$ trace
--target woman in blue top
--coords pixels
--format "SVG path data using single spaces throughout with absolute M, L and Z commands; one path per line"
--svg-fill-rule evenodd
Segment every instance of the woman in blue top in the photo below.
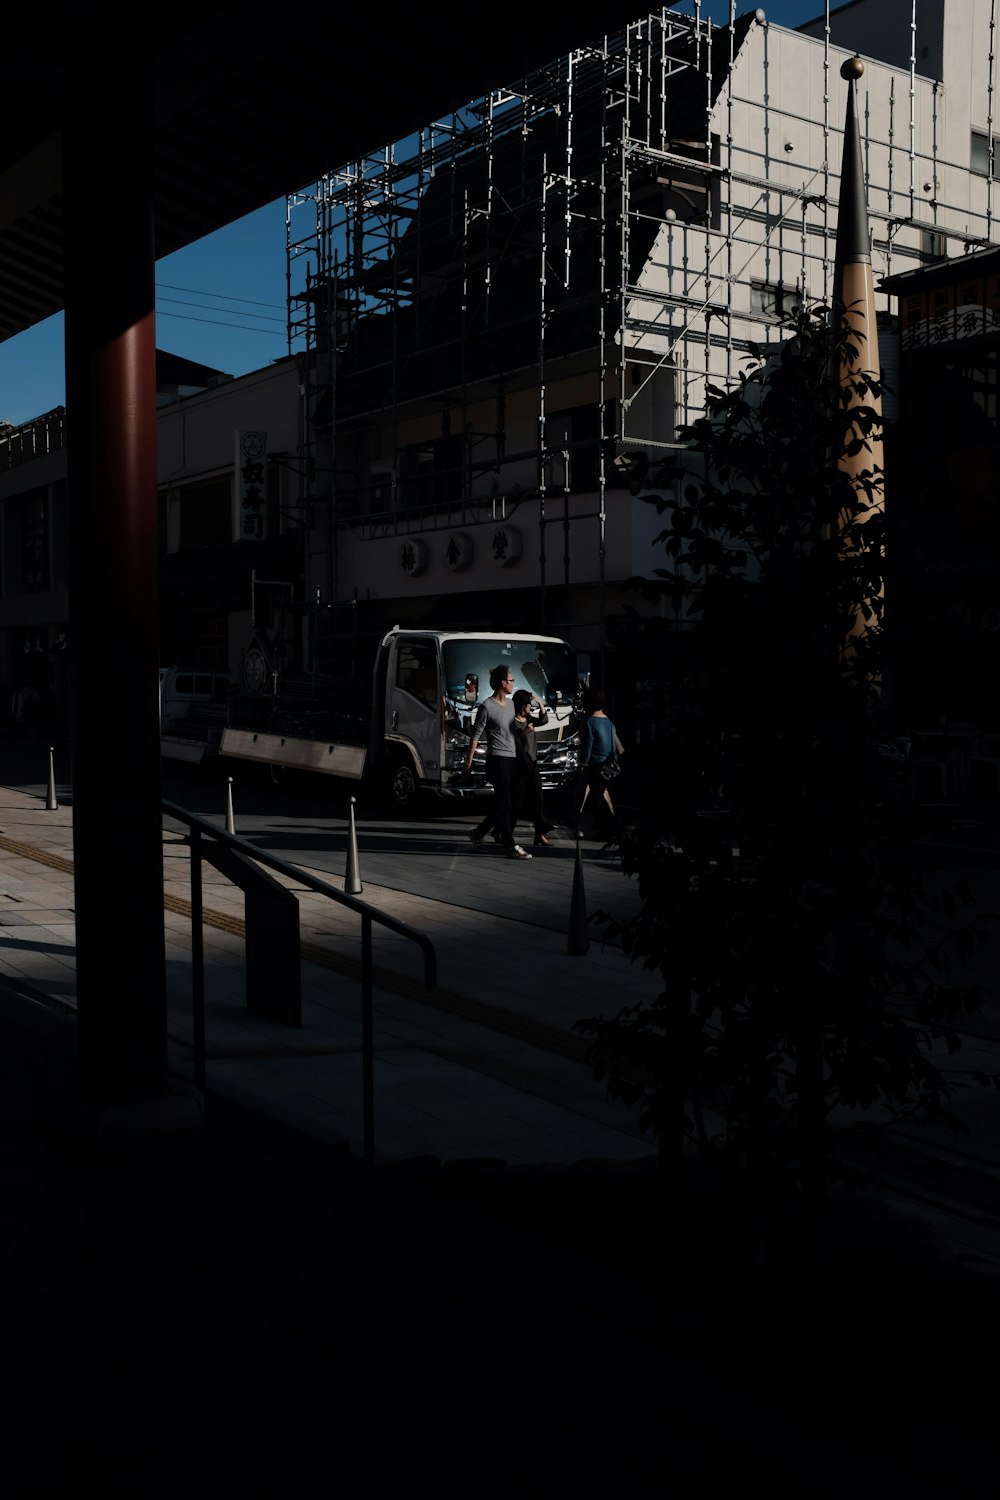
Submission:
M 595 688 L 586 690 L 583 699 L 583 706 L 587 715 L 581 732 L 580 759 L 581 786 L 577 815 L 579 819 L 590 796 L 595 830 L 599 835 L 609 839 L 615 836 L 614 811 L 607 783 L 604 781 L 601 768 L 609 757 L 622 751 L 613 721 L 604 712 L 606 699 L 602 690 Z

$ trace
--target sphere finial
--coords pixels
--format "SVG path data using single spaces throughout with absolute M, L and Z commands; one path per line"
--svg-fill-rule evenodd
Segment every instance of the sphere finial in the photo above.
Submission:
M 864 72 L 864 64 L 860 57 L 856 55 L 846 60 L 842 65 L 840 71 L 842 77 L 846 80 L 860 78 Z

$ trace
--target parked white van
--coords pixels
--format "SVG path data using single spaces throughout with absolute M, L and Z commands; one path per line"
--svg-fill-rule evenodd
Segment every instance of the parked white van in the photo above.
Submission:
M 217 750 L 228 716 L 229 695 L 236 684 L 236 674 L 229 671 L 208 671 L 171 667 L 159 669 L 159 687 L 161 754 L 165 757 L 199 764 L 208 751 Z

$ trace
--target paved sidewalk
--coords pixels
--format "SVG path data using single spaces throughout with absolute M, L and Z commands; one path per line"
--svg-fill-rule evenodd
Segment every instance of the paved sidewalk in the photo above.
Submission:
M 437 956 L 437 986 L 425 991 L 421 950 L 396 934 L 374 925 L 375 1112 L 377 1160 L 416 1156 L 499 1158 L 511 1163 L 567 1164 L 587 1157 L 637 1163 L 650 1158 L 655 1146 L 637 1131 L 632 1113 L 608 1101 L 584 1060 L 585 1039 L 572 1029 L 575 1020 L 656 994 L 656 979 L 593 935 L 586 955 L 569 953 L 574 861 L 564 843 L 562 859 L 510 867 L 490 850 L 473 850 L 462 826 L 435 862 L 433 899 L 365 881 L 361 899 L 432 938 Z M 352 911 L 277 876 L 299 894 L 302 953 L 303 1026 L 289 1027 L 252 1015 L 245 1006 L 244 894 L 203 861 L 208 1085 L 325 1139 L 362 1150 L 360 920 Z M 71 809 L 9 788 L 0 788 L 0 973 L 71 1008 L 75 1003 Z M 190 853 L 184 830 L 177 823 L 166 828 L 164 846 L 170 1058 L 175 1071 L 192 1071 Z M 617 868 L 589 849 L 584 889 L 589 904 L 625 907 L 635 894 Z M 476 883 L 486 903 L 503 883 L 530 912 L 526 922 L 470 904 Z M 114 875 L 108 872 L 109 941 L 114 941 Z M 425 852 L 393 855 L 398 862 L 428 866 Z M 321 869 L 311 872 L 341 890 L 345 881 Z
M 173 1496 L 192 1485 L 271 1496 L 408 1484 L 429 1464 L 439 1495 L 511 1494 L 529 1473 L 583 1495 L 631 1481 L 719 1495 L 757 1481 L 822 1500 L 950 1493 L 956 1471 L 975 1477 L 993 1463 L 994 1393 L 970 1355 L 1000 1328 L 999 1280 L 988 1265 L 996 1217 L 958 1229 L 935 1199 L 868 1205 L 819 1279 L 755 1271 L 724 1227 L 669 1215 L 645 1140 L 591 1081 L 572 1020 L 639 996 L 652 979 L 594 940 L 586 957 L 568 954 L 566 932 L 574 862 L 569 850 L 515 869 L 466 847 L 462 827 L 365 832 L 365 898 L 430 932 L 438 947 L 439 988 L 427 998 L 409 947 L 376 934 L 376 1131 L 381 1170 L 369 1174 L 359 1165 L 360 1075 L 357 932 L 341 911 L 303 896 L 305 1027 L 291 1032 L 246 1014 L 240 898 L 206 867 L 210 1122 L 197 1151 L 177 1162 L 72 1163 L 47 1149 L 42 1124 L 54 1091 L 75 1080 L 71 812 L 27 791 L 0 789 L 0 1307 L 14 1389 L 7 1399 L 11 1493 L 49 1495 L 84 1486 L 110 1497 Z M 190 1071 L 189 849 L 174 828 L 165 838 L 171 1064 Z M 916 1153 L 916 1171 L 964 1199 L 999 1180 L 1000 1150 L 968 1186 L 947 1150 Z M 591 846 L 585 865 L 588 905 L 629 901 L 630 883 Z M 857 1399 L 874 1359 L 881 1376 L 876 1397 Z M 109 941 L 114 941 L 114 872 L 109 872 Z M 516 908 L 531 870 L 531 911 Z M 499 1158 L 515 1170 L 489 1171 L 482 1158 Z
M 468 841 L 472 817 L 401 824 L 370 819 L 362 825 L 363 901 L 430 936 L 437 954 L 437 986 L 426 991 L 419 947 L 374 926 L 375 1161 L 411 1162 L 416 1158 L 558 1168 L 597 1162 L 651 1169 L 656 1145 L 636 1129 L 634 1113 L 607 1099 L 585 1059 L 586 1041 L 573 1022 L 656 995 L 657 980 L 592 931 L 586 955 L 570 953 L 569 929 L 580 935 L 573 908 L 574 846 L 565 836 L 531 864 L 509 863 L 489 847 L 476 851 Z M 362 1157 L 363 1133 L 360 919 L 346 908 L 282 877 L 299 897 L 304 1025 L 298 1029 L 266 1020 L 247 1011 L 243 894 L 205 861 L 203 872 L 208 1087 L 266 1116 Z M 75 1003 L 71 808 L 47 809 L 44 789 L 0 788 L 0 976 L 71 1010 Z M 971 1133 L 955 1142 L 930 1128 L 900 1132 L 891 1159 L 907 1198 L 906 1211 L 976 1261 L 1000 1261 L 995 1232 L 1000 1161 L 1000 1101 L 977 1087 L 957 1095 L 954 1109 Z M 192 1077 L 190 851 L 183 826 L 167 822 L 163 839 L 170 1064 L 177 1074 Z M 344 889 L 346 821 L 330 817 L 323 825 L 282 831 L 301 865 L 336 889 Z M 993 989 L 992 1000 L 971 1027 L 958 1061 L 962 1069 L 1000 1070 L 1000 1010 L 994 954 L 985 954 L 972 976 Z M 623 917 L 636 908 L 637 892 L 611 856 L 588 843 L 582 866 L 586 905 Z M 967 820 L 972 863 L 997 865 L 994 818 Z M 277 841 L 261 819 L 244 832 L 264 849 Z M 973 872 L 999 906 L 997 875 Z M 109 878 L 109 940 L 113 940 L 114 882 Z M 964 1203 L 968 1218 L 955 1222 L 947 1209 Z

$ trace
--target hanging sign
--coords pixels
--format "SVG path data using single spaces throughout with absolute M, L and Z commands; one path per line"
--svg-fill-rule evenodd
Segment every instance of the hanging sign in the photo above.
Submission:
M 402 571 L 409 577 L 414 577 L 424 572 L 427 565 L 428 551 L 426 544 L 418 539 L 406 539 L 401 545 L 399 553 L 399 563 Z
M 234 494 L 234 541 L 264 540 L 266 536 L 266 468 L 267 434 L 262 431 L 238 431 L 236 437 L 236 482 Z
M 449 569 L 454 572 L 464 571 L 471 563 L 473 559 L 473 542 L 467 535 L 460 533 L 454 533 L 449 535 L 445 550 L 444 559 Z
M 508 567 L 519 560 L 522 554 L 521 534 L 517 529 L 507 525 L 499 527 L 493 532 L 490 543 L 493 561 L 500 567 Z

